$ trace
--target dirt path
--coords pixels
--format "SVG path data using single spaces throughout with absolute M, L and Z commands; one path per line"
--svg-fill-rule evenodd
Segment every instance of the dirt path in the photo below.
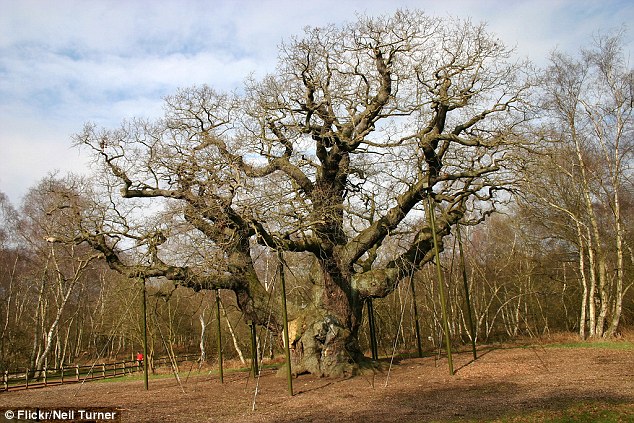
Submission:
M 295 397 L 288 397 L 286 380 L 266 371 L 260 379 L 256 401 L 256 411 L 252 411 L 255 382 L 242 373 L 228 373 L 223 385 L 214 377 L 191 377 L 184 386 L 184 394 L 174 379 L 151 381 L 150 392 L 144 390 L 142 381 L 95 383 L 61 386 L 35 390 L 0 393 L 0 407 L 120 407 L 123 422 L 389 422 L 467 420 L 483 421 L 535 412 L 555 413 L 583 403 L 615 404 L 634 420 L 634 349 L 621 350 L 598 348 L 551 348 L 531 347 L 484 350 L 474 364 L 469 353 L 455 354 L 456 376 L 449 376 L 446 360 L 437 361 L 433 358 L 403 360 L 392 368 L 388 381 L 386 372 L 343 380 L 332 380 L 303 376 L 294 380 Z

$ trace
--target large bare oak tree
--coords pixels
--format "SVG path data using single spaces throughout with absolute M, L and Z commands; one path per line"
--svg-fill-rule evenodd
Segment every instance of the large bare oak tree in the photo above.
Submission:
M 277 332 L 282 327 L 278 295 L 271 296 L 255 266 L 255 251 L 279 252 L 282 257 L 309 256 L 311 295 L 305 308 L 295 308 L 293 337 L 294 371 L 333 376 L 353 373 L 364 358 L 358 342 L 364 300 L 388 296 L 401 280 L 433 258 L 432 235 L 425 206 L 429 196 L 434 200 L 438 235 L 443 238 L 461 219 L 481 220 L 495 208 L 496 194 L 507 186 L 528 111 L 526 100 L 530 87 L 527 64 L 513 58 L 512 52 L 482 26 L 461 20 L 433 18 L 416 11 L 404 11 L 388 17 L 374 18 L 361 17 L 349 25 L 307 29 L 304 35 L 281 46 L 276 71 L 259 80 L 249 80 L 238 94 L 221 93 L 207 86 L 184 89 L 165 99 L 165 117 L 154 121 L 128 120 L 116 129 L 101 129 L 89 123 L 75 138 L 77 144 L 89 147 L 105 171 L 100 181 L 110 190 L 99 212 L 86 213 L 73 241 L 87 242 L 103 253 L 111 266 L 132 277 L 163 277 L 196 289 L 228 289 L 234 291 L 239 305 L 248 318 Z M 131 223 L 135 214 L 123 211 L 126 201 L 144 207 L 145 224 Z M 154 209 L 160 217 L 148 217 Z

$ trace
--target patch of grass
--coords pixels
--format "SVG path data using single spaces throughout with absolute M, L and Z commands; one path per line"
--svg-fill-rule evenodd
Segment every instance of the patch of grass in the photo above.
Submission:
M 142 372 L 134 372 L 136 373 L 101 379 L 87 380 L 87 382 L 105 383 L 120 382 L 131 382 L 144 380 L 144 376 Z M 203 369 L 199 370 L 195 369 L 190 372 L 188 369 L 184 369 L 180 368 L 179 375 L 182 380 L 188 377 L 201 376 L 218 376 L 220 372 L 216 369 Z M 150 380 L 157 380 L 169 378 L 174 378 L 173 372 L 165 368 L 161 368 L 159 373 L 150 373 L 148 379 Z M 251 368 L 247 367 L 230 367 L 222 369 L 225 374 L 232 373 L 247 373 L 251 371 Z M 276 370 L 280 367 L 278 363 L 267 363 L 259 365 L 261 370 Z
M 581 402 L 570 406 L 563 410 L 546 410 L 532 411 L 518 415 L 511 415 L 498 418 L 471 420 L 467 418 L 466 422 L 516 423 L 531 423 L 535 422 L 544 423 L 634 423 L 634 404 L 594 403 Z M 452 420 L 452 422 L 465 422 L 465 420 Z
M 587 403 L 580 403 L 563 410 L 540 411 L 521 416 L 514 417 L 509 419 L 505 418 L 494 421 L 501 423 L 511 422 L 516 423 L 531 422 L 554 423 L 609 423 L 634 422 L 634 404 L 628 404 Z
M 133 373 L 135 374 L 107 378 L 103 379 L 93 379 L 95 380 L 87 379 L 86 382 L 89 383 L 103 383 L 124 382 L 128 382 L 144 380 L 143 373 Z M 172 373 L 166 374 L 150 374 L 148 378 L 150 380 L 156 380 L 174 377 Z
M 569 348 L 573 349 L 582 348 L 598 348 L 616 350 L 634 350 L 634 343 L 626 341 L 579 341 L 575 342 L 571 342 L 550 344 L 544 345 L 544 347 L 549 348 Z

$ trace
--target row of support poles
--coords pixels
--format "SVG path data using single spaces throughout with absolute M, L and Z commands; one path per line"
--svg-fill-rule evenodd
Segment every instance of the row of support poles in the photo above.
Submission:
M 368 297 L 366 300 L 367 307 L 368 319 L 370 338 L 370 344 L 371 350 L 372 360 L 377 361 L 378 359 L 378 347 L 376 334 L 375 315 L 374 317 L 373 301 L 371 297 Z
M 468 281 L 465 264 L 464 257 L 462 240 L 461 237 L 460 226 L 459 223 L 456 227 L 456 234 L 459 246 L 460 263 L 462 271 L 463 282 L 464 286 L 466 303 L 467 309 L 468 319 L 473 356 L 474 360 L 478 359 L 477 358 L 476 341 L 476 333 L 473 320 Z
M 283 332 L 285 351 L 288 387 L 289 395 L 293 397 L 292 371 L 291 364 L 290 345 L 289 341 L 287 308 L 285 276 L 283 260 L 283 252 L 278 249 L 278 262 L 281 287 L 282 310 L 283 324 Z
M 443 324 L 450 374 L 454 375 L 448 320 L 445 300 L 444 283 L 440 264 L 438 242 L 436 232 L 434 209 L 434 204 L 429 194 L 428 199 L 430 221 L 435 252 L 435 257 L 439 286 Z M 293 396 L 292 376 L 286 296 L 286 291 L 282 252 L 278 250 L 279 271 L 281 284 L 283 328 L 284 343 L 287 366 L 288 393 Z M 460 229 L 458 224 L 457 234 L 466 300 L 474 360 L 477 359 L 474 324 L 472 314 Z M 142 285 L 142 299 L 143 319 L 144 383 L 145 389 L 149 391 L 148 370 L 147 314 L 146 285 L 146 279 L 141 277 Z M 378 361 L 378 350 L 375 320 L 372 298 L 368 298 L 366 302 L 367 306 L 372 359 Z M 219 368 L 220 382 L 224 383 L 219 291 L 215 290 Z M 410 282 L 413 298 L 413 303 L 417 343 L 418 357 L 423 356 L 418 313 L 416 299 L 415 283 L 412 276 Z M 252 367 L 254 378 L 259 374 L 256 332 L 256 325 L 252 320 L 249 324 L 251 331 Z
M 439 288 L 439 292 L 441 304 L 441 308 L 444 334 L 447 352 L 448 363 L 450 375 L 454 376 L 454 372 L 452 358 L 451 344 L 447 312 L 445 298 L 444 283 L 441 265 L 440 261 L 438 241 L 436 231 L 435 215 L 431 192 L 429 192 L 427 197 L 428 201 L 429 216 L 435 253 L 435 258 Z
M 219 368 L 219 374 L 221 383 L 224 383 L 223 364 L 222 342 L 221 329 L 220 304 L 219 290 L 217 288 L 215 291 L 216 314 L 217 332 L 218 354 Z

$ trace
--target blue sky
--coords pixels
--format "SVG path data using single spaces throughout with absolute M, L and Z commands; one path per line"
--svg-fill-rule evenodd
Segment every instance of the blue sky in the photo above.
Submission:
M 528 57 L 542 65 L 552 49 L 575 52 L 599 31 L 606 31 L 634 21 L 634 1 L 543 0 L 504 1 L 452 0 L 207 0 L 0 0 L 0 189 L 17 206 L 28 189 L 51 171 L 87 173 L 88 158 L 71 146 L 70 137 L 88 121 L 113 128 L 125 117 L 156 117 L 160 115 L 163 97 L 174 92 L 176 88 L 206 83 L 220 90 L 238 89 L 249 74 L 260 76 L 274 71 L 278 46 L 282 40 L 300 34 L 306 25 L 317 26 L 354 20 L 356 12 L 376 15 L 394 12 L 398 8 L 422 9 L 431 15 L 469 17 L 474 21 L 487 21 L 490 30 L 511 46 L 516 46 L 519 55 Z M 634 28 L 630 28 L 626 38 L 631 53 Z

